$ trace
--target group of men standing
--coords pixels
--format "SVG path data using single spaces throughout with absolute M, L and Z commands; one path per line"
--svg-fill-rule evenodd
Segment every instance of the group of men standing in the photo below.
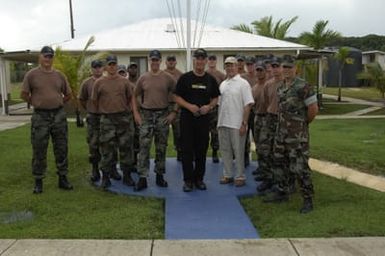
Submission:
M 297 76 L 293 57 L 285 55 L 283 59 L 272 56 L 266 59 L 257 60 L 253 57 L 227 57 L 224 62 L 225 74 L 216 69 L 216 56 L 207 54 L 201 47 L 193 52 L 193 70 L 183 74 L 177 69 L 175 56 L 167 56 L 165 70 L 160 69 L 162 55 L 157 49 L 149 52 L 149 70 L 139 77 L 136 63 L 128 65 L 128 76 L 118 64 L 117 56 L 109 55 L 104 61 L 94 60 L 91 64 L 92 76 L 83 82 L 79 97 L 80 102 L 87 111 L 87 141 L 89 145 L 89 160 L 92 166 L 91 181 L 100 181 L 103 188 L 111 186 L 110 178 L 121 179 L 120 174 L 115 171 L 118 161 L 123 174 L 123 183 L 137 191 L 147 188 L 147 178 L 149 174 L 150 149 L 153 139 L 155 144 L 155 161 L 156 185 L 162 187 L 169 186 L 164 177 L 166 169 L 165 164 L 169 127 L 173 125 L 174 141 L 178 159 L 182 162 L 184 180 L 183 191 L 189 192 L 195 189 L 206 190 L 204 179 L 207 152 L 210 137 L 214 163 L 219 162 L 218 153 L 220 150 L 224 166 L 220 183 L 244 187 L 246 180 L 244 171 L 249 162 L 249 131 L 252 132 L 258 156 L 259 169 L 254 172 L 256 180 L 261 181 L 257 189 L 261 194 L 266 194 L 264 202 L 279 202 L 286 201 L 293 185 L 297 179 L 304 198 L 304 204 L 300 211 L 305 214 L 313 209 L 312 199 L 313 189 L 308 162 L 309 137 L 308 126 L 318 112 L 317 99 L 311 87 Z M 55 51 L 46 45 L 41 51 L 39 59 L 40 65 L 26 74 L 21 95 L 23 99 L 32 104 L 34 108 L 31 136 L 33 151 L 32 167 L 35 178 L 34 193 L 41 193 L 43 189 L 42 181 L 46 167 L 46 155 L 49 135 L 52 139 L 59 177 L 59 188 L 70 190 L 72 186 L 67 179 L 67 126 L 63 105 L 70 97 L 71 92 L 66 77 L 51 67 Z M 137 171 L 139 178 L 136 183 L 130 175 Z M 235 159 L 235 174 L 233 168 L 233 159 Z

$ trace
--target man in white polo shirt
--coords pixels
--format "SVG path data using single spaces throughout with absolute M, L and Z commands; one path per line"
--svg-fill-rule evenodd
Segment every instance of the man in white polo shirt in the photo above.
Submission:
M 225 61 L 225 70 L 227 77 L 220 85 L 220 90 L 221 94 L 219 103 L 218 128 L 220 148 L 224 165 L 223 176 L 220 181 L 221 184 L 235 183 L 235 186 L 239 187 L 245 185 L 244 164 L 244 153 L 249 113 L 254 101 L 249 83 L 238 74 L 237 67 L 237 59 L 233 57 L 228 57 Z M 236 172 L 234 177 L 232 168 L 233 160 L 233 156 L 235 156 L 235 160 Z

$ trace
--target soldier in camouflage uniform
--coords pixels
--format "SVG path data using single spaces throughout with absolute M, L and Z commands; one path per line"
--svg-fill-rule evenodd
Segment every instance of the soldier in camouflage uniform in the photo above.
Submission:
M 265 198 L 264 202 L 276 202 L 288 200 L 288 182 L 291 175 L 295 175 L 298 180 L 304 200 L 303 206 L 300 211 L 302 213 L 307 213 L 313 210 L 313 205 L 312 198 L 314 191 L 311 176 L 311 171 L 308 164 L 309 152 L 309 136 L 308 125 L 315 117 L 318 111 L 317 98 L 311 86 L 304 81 L 296 76 L 296 68 L 294 62 L 294 58 L 285 55 L 282 64 L 284 81 L 278 90 L 279 106 L 277 135 L 276 135 L 274 147 L 274 163 L 273 176 L 276 187 L 276 191 L 271 193 Z
M 101 163 L 101 167 L 103 175 L 101 186 L 105 189 L 111 186 L 110 177 L 111 173 L 116 162 L 114 155 L 117 146 L 119 153 L 120 166 L 123 173 L 123 183 L 128 186 L 133 186 L 134 182 L 131 177 L 131 173 L 134 167 L 133 152 L 133 137 L 134 131 L 132 111 L 132 107 L 134 99 L 132 90 L 133 86 L 128 79 L 124 78 L 117 73 L 118 68 L 116 56 L 111 55 L 106 57 L 106 68 L 107 76 L 103 76 L 95 82 L 91 97 L 101 114 L 100 125 L 100 143 L 102 156 Z
M 210 137 L 210 144 L 212 151 L 212 159 L 214 163 L 219 163 L 218 153 L 219 147 L 219 142 L 217 125 L 218 121 L 218 106 L 215 106 L 209 113 L 210 125 L 209 123 Z M 208 56 L 208 65 L 207 63 L 208 68 L 206 72 L 214 77 L 219 85 L 225 80 L 226 76 L 223 72 L 219 71 L 216 67 L 217 63 L 217 59 L 216 55 L 212 54 Z
M 131 62 L 127 67 L 128 78 L 134 87 L 133 86 L 133 91 L 135 91 L 135 89 L 136 83 L 139 77 L 138 72 L 138 67 L 136 62 Z M 137 170 L 136 165 L 137 167 L 137 160 L 140 146 L 139 141 L 139 129 L 138 125 L 134 122 L 134 126 L 135 130 L 134 135 L 134 141 L 133 146 L 134 144 L 134 162 L 135 170 L 134 169 L 135 173 Z
M 92 91 L 95 81 L 102 76 L 103 72 L 103 62 L 99 60 L 95 60 L 91 62 L 91 68 L 92 76 L 87 79 L 83 82 L 81 86 L 79 98 L 80 102 L 83 107 L 87 112 L 87 141 L 89 148 L 89 162 L 91 163 L 92 167 L 91 175 L 90 179 L 93 183 L 100 180 L 99 164 L 101 157 L 99 145 L 100 127 L 100 114 L 98 111 L 91 98 Z
M 140 177 L 135 187 L 135 191 L 139 191 L 147 188 L 147 177 L 149 173 L 150 159 L 150 148 L 154 137 L 156 155 L 155 160 L 156 185 L 162 187 L 167 187 L 168 185 L 164 179 L 166 155 L 169 127 L 175 118 L 177 109 L 170 110 L 170 104 L 169 100 L 175 88 L 176 81 L 170 74 L 160 69 L 161 59 L 161 53 L 157 50 L 153 50 L 149 52 L 150 71 L 143 74 L 138 81 L 135 90 L 135 97 L 141 98 L 140 109 L 134 104 L 134 115 L 136 123 L 140 126 L 140 133 L 139 137 L 140 143 L 140 150 L 138 158 L 138 172 Z
M 181 161 L 182 157 L 182 155 L 180 143 L 180 112 L 179 109 L 174 120 L 172 123 L 173 140 L 175 151 L 176 149 L 177 155 L 177 161 Z M 166 61 L 166 69 L 163 70 L 168 73 L 177 81 L 182 74 L 180 70 L 176 68 L 177 60 L 176 62 L 176 57 L 173 55 L 168 55 Z M 173 95 L 171 95 L 169 100 L 170 104 L 169 106 L 170 110 L 171 111 L 176 108 L 175 103 L 173 97 Z
M 273 57 L 270 59 L 272 68 L 272 73 L 273 77 L 265 84 L 263 92 L 264 96 L 266 109 L 266 113 L 264 119 L 265 123 L 264 128 L 264 139 L 261 148 L 263 148 L 264 154 L 266 158 L 264 163 L 265 167 L 261 169 L 261 176 L 255 177 L 258 178 L 263 182 L 257 187 L 258 192 L 263 193 L 270 189 L 273 184 L 273 174 L 272 172 L 274 159 L 273 156 L 274 152 L 273 151 L 274 139 L 276 131 L 278 119 L 278 98 L 277 91 L 283 80 L 282 76 L 282 72 L 281 61 L 279 57 Z
M 267 173 L 269 172 L 268 161 L 269 152 L 266 145 L 267 143 L 267 123 L 266 116 L 267 102 L 265 97 L 264 92 L 266 85 L 266 68 L 263 62 L 260 59 L 255 65 L 257 80 L 252 90 L 255 103 L 254 108 L 255 117 L 254 118 L 254 139 L 257 153 L 258 157 L 258 170 L 255 172 L 257 181 L 265 181 L 267 177 Z M 259 192 L 263 191 L 266 184 L 263 182 L 256 188 Z
M 68 165 L 68 148 L 67 144 L 68 140 L 68 129 L 66 115 L 63 106 L 71 97 L 71 90 L 65 76 L 61 73 L 53 68 L 54 50 L 48 46 L 44 46 L 41 50 L 39 57 L 39 66 L 29 71 L 24 78 L 21 94 L 21 98 L 30 104 L 34 107 L 34 112 L 31 119 L 31 140 L 33 152 L 32 165 L 32 173 L 35 178 L 35 185 L 33 193 L 38 194 L 43 192 L 43 181 L 47 166 L 47 151 L 50 135 L 51 137 L 56 162 L 57 174 L 59 175 L 58 184 L 59 189 L 70 190 L 74 187 L 67 181 Z

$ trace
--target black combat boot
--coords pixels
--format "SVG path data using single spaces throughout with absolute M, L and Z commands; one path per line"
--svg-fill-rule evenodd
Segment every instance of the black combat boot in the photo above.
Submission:
M 312 198 L 305 198 L 304 201 L 303 206 L 300 210 L 301 215 L 302 214 L 305 214 L 310 212 L 314 209 L 313 208 Z
M 39 194 L 43 192 L 43 183 L 42 179 L 37 179 L 36 177 L 35 182 L 35 186 L 33 190 L 34 195 L 35 194 Z
M 109 177 L 109 173 L 104 171 L 103 172 L 101 186 L 102 188 L 106 190 L 107 188 L 111 186 L 111 182 Z
M 92 182 L 96 182 L 100 180 L 100 174 L 99 170 L 98 165 L 99 164 L 95 163 L 93 164 L 92 165 L 92 171 L 90 179 Z
M 134 186 L 135 184 L 135 183 L 131 176 L 131 171 L 129 170 L 125 170 L 124 168 L 123 173 L 123 184 L 127 186 Z
M 156 174 L 156 185 L 160 187 L 168 187 L 168 184 L 166 180 L 164 180 L 164 178 L 162 174 Z
M 122 177 L 121 176 L 117 170 L 117 169 L 116 165 L 113 165 L 113 166 L 110 173 L 110 178 L 116 180 L 121 180 Z
M 268 194 L 266 196 L 263 200 L 263 202 L 268 203 L 279 203 L 284 202 L 289 200 L 288 194 L 284 192 L 279 191 L 275 191 Z
M 212 153 L 212 159 L 213 163 L 219 163 L 219 158 L 218 157 L 217 150 L 213 150 Z
M 59 175 L 58 182 L 58 186 L 60 189 L 67 190 L 72 190 L 73 188 L 73 187 L 68 180 L 66 175 Z
M 262 183 L 257 186 L 257 191 L 260 193 L 264 193 L 272 187 L 272 186 L 271 182 L 267 181 L 263 181 Z
M 137 192 L 142 190 L 146 188 L 147 188 L 147 179 L 144 177 L 140 177 L 138 182 L 137 183 L 134 188 L 134 192 L 135 191 Z

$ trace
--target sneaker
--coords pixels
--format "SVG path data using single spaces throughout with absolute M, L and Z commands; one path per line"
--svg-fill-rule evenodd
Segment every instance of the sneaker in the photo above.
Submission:
M 193 186 L 191 182 L 185 182 L 183 186 L 183 191 L 186 192 L 191 192 L 193 190 Z
M 195 183 L 195 187 L 200 190 L 206 190 L 207 188 L 206 184 L 202 181 L 198 181 Z
M 224 177 L 224 176 L 220 179 L 219 183 L 222 184 L 229 184 L 234 182 L 234 178 L 230 177 Z
M 241 187 L 246 185 L 246 183 L 245 179 L 235 179 L 234 184 L 236 187 Z

